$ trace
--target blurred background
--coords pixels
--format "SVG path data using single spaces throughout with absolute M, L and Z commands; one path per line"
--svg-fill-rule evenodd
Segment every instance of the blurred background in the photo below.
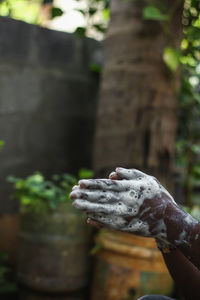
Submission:
M 135 300 L 143 294 L 163 294 L 183 299 L 171 279 L 153 240 L 112 231 L 91 229 L 86 223 L 85 215 L 72 208 L 69 194 L 73 186 L 82 178 L 105 177 L 117 166 L 139 169 L 157 177 L 174 196 L 176 201 L 187 211 L 200 221 L 200 5 L 198 0 L 40 0 L 0 0 L 0 193 L 0 299 L 41 300 L 101 300 Z

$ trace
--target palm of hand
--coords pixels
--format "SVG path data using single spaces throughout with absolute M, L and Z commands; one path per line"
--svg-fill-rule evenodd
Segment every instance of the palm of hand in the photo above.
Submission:
M 112 179 L 82 180 L 79 182 L 79 186 L 75 187 L 71 195 L 72 199 L 76 199 L 73 203 L 74 207 L 87 212 L 89 217 L 93 220 L 99 222 L 107 227 L 123 231 L 130 232 L 144 236 L 152 236 L 165 239 L 166 235 L 166 230 L 163 217 L 166 206 L 168 202 L 175 203 L 171 196 L 160 184 L 154 177 L 145 174 L 137 170 L 129 169 L 117 168 L 115 172 L 111 173 L 110 178 Z

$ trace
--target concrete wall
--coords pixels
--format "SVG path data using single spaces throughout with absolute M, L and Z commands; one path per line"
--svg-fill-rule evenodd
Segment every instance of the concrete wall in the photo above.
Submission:
M 12 191 L 11 186 L 5 179 L 8 175 L 25 176 L 35 171 L 40 171 L 47 175 L 63 172 L 75 172 L 82 167 L 91 167 L 91 159 L 93 140 L 94 126 L 99 76 L 90 70 L 89 66 L 91 62 L 97 62 L 101 59 L 102 49 L 99 43 L 90 39 L 80 39 L 71 34 L 53 31 L 6 18 L 0 18 L 0 139 L 5 140 L 5 145 L 0 154 L 0 213 L 15 213 L 18 209 L 17 201 L 12 200 L 9 196 Z

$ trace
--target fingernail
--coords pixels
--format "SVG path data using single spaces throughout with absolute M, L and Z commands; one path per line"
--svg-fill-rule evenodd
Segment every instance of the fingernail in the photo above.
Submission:
M 117 167 L 116 169 L 116 173 L 118 171 L 122 171 L 124 169 L 121 167 Z
M 70 198 L 72 199 L 76 199 L 77 196 L 75 192 L 73 190 L 70 194 Z
M 76 184 L 74 187 L 73 185 L 72 191 L 73 191 L 79 188 L 78 184 L 77 186 Z
M 80 180 L 78 183 L 81 189 L 82 188 L 86 188 L 87 186 L 86 182 L 84 181 L 86 180 Z
M 109 176 L 110 177 L 114 176 L 116 173 L 115 172 L 111 172 Z

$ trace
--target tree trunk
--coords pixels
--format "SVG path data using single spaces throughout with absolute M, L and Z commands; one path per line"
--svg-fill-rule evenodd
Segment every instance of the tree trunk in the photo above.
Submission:
M 164 48 L 169 44 L 160 22 L 144 20 L 143 15 L 144 1 L 133 1 L 111 0 L 111 20 L 105 43 L 105 61 L 100 92 L 94 155 L 94 169 L 98 176 L 105 176 L 117 166 L 138 168 L 159 178 L 163 184 L 172 190 L 172 177 L 174 173 L 174 149 L 177 125 L 177 93 L 179 86 L 178 76 L 172 75 L 165 65 L 162 58 Z M 170 26 L 172 39 L 170 43 L 179 46 L 182 34 L 182 28 L 181 19 L 183 2 L 177 8 Z M 173 9 L 174 0 L 166 1 L 169 10 Z

